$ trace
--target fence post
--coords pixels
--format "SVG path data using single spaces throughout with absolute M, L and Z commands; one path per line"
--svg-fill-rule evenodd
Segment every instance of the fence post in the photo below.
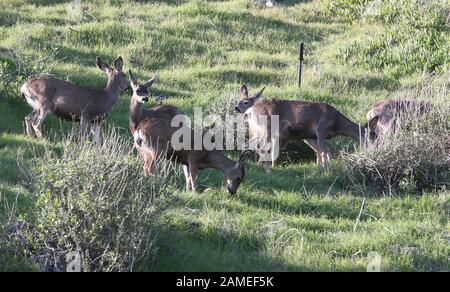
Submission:
M 302 75 L 302 64 L 304 57 L 304 43 L 302 42 L 299 43 L 298 58 L 298 72 L 297 79 L 299 89 L 301 87 Z

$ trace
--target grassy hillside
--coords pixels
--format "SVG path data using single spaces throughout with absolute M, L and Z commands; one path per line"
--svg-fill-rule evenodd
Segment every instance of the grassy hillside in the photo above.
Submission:
M 147 79 L 156 73 L 159 78 L 153 89 L 153 95 L 166 97 L 165 102 L 176 105 L 191 115 L 193 106 L 209 108 L 230 98 L 237 98 L 240 84 L 246 83 L 251 91 L 267 84 L 265 95 L 278 98 L 324 102 L 330 103 L 356 122 L 363 123 L 368 108 L 373 103 L 409 88 L 429 83 L 431 69 L 443 82 L 448 82 L 449 63 L 447 50 L 442 56 L 435 54 L 434 65 L 418 63 L 411 68 L 394 58 L 403 52 L 415 52 L 413 44 L 403 46 L 401 41 L 393 41 L 383 56 L 375 53 L 384 47 L 372 41 L 393 28 L 382 20 L 340 16 L 330 11 L 330 3 L 346 1 L 285 1 L 280 5 L 270 9 L 248 0 L 212 1 L 171 0 L 165 1 L 98 0 L 83 1 L 81 14 L 67 13 L 67 1 L 51 1 L 5 0 L 0 3 L 0 193 L 12 200 L 18 195 L 20 212 L 32 212 L 33 200 L 21 182 L 17 156 L 28 156 L 27 145 L 57 142 L 57 138 L 49 138 L 47 142 L 29 139 L 24 136 L 23 118 L 31 111 L 19 93 L 19 86 L 29 74 L 44 72 L 83 85 L 98 88 L 105 86 L 106 78 L 94 64 L 97 54 L 111 63 L 119 54 L 125 59 L 125 69 L 132 68 L 140 79 Z M 200 183 L 213 190 L 197 194 L 179 191 L 173 194 L 173 201 L 156 224 L 159 232 L 158 251 L 153 261 L 140 264 L 140 271 L 364 271 L 368 263 L 367 256 L 372 250 L 381 254 L 383 271 L 450 271 L 450 235 L 449 209 L 450 192 L 403 193 L 396 196 L 363 193 L 344 186 L 345 173 L 337 171 L 322 171 L 314 162 L 313 153 L 301 143 L 290 147 L 293 154 L 283 156 L 271 176 L 266 176 L 261 167 L 251 163 L 244 183 L 236 196 L 231 197 L 226 192 L 222 175 L 214 170 L 203 171 Z M 123 127 L 123 134 L 127 136 L 129 93 L 123 93 L 105 123 Z M 306 51 L 302 89 L 296 87 L 296 53 L 299 40 L 305 42 Z M 48 136 L 67 131 L 71 125 L 49 116 L 44 125 L 44 133 Z M 441 52 L 447 48 L 440 43 L 450 43 L 448 28 L 430 41 L 431 50 Z M 338 138 L 330 142 L 336 158 L 340 150 L 352 147 L 353 142 L 345 138 Z M 34 269 L 26 264 L 19 264 L 20 259 L 7 258 L 0 269 Z M 364 197 L 366 199 L 359 223 L 355 226 Z M 374 63 L 369 63 L 371 56 L 376 56 Z

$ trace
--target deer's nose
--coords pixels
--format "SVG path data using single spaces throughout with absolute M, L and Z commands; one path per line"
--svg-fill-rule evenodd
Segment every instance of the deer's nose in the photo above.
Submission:
M 232 190 L 230 187 L 227 187 L 228 192 L 230 195 L 234 195 L 236 192 L 236 190 Z
M 144 97 L 142 100 L 144 101 L 142 102 L 148 102 L 149 100 L 149 98 L 148 97 Z
M 237 106 L 235 106 L 234 111 L 238 113 L 242 112 L 241 111 L 239 107 Z

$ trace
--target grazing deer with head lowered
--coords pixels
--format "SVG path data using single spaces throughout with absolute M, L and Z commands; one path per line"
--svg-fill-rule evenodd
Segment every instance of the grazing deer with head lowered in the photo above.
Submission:
M 302 101 L 294 101 L 273 99 L 257 102 L 263 94 L 264 88 L 255 94 L 250 96 L 246 85 L 243 85 L 240 90 L 241 96 L 240 100 L 236 106 L 235 111 L 241 113 L 245 113 L 248 118 L 250 135 L 252 139 L 261 140 L 263 136 L 267 137 L 267 143 L 271 143 L 270 148 L 273 154 L 275 148 L 282 146 L 295 139 L 301 139 L 315 151 L 318 163 L 325 168 L 331 160 L 331 154 L 325 140 L 341 135 L 352 137 L 359 140 L 365 134 L 365 130 L 347 118 L 332 106 L 327 104 Z M 278 137 L 271 137 L 271 127 L 270 129 L 271 116 L 278 116 L 279 120 L 279 130 Z M 259 120 L 260 116 L 266 116 L 269 125 L 260 125 Z M 264 161 L 263 165 L 267 173 L 270 172 L 270 162 Z M 257 149 L 258 154 L 261 156 L 265 150 Z M 272 157 L 271 162 L 273 168 L 275 161 L 275 157 Z M 279 145 L 276 145 L 276 141 L 279 141 Z
M 38 138 L 43 138 L 42 129 L 43 121 L 50 112 L 62 119 L 80 122 L 83 133 L 85 133 L 91 123 L 91 130 L 97 143 L 100 143 L 100 123 L 110 111 L 117 100 L 121 90 L 127 90 L 128 86 L 125 75 L 122 71 L 123 61 L 121 57 L 117 58 L 114 63 L 114 68 L 105 63 L 98 57 L 96 60 L 97 66 L 108 75 L 108 81 L 105 89 L 93 89 L 76 85 L 72 83 L 54 78 L 46 75 L 42 75 L 29 79 L 21 88 L 21 92 L 24 97 L 33 110 L 25 119 L 27 135 L 33 137 L 33 130 Z
M 366 116 L 367 122 L 367 127 L 369 134 L 369 138 L 371 142 L 381 139 L 388 133 L 396 130 L 396 127 L 401 126 L 402 121 L 409 118 L 416 118 L 419 116 L 423 116 L 427 114 L 432 110 L 433 106 L 428 102 L 418 100 L 404 99 L 388 99 L 377 102 L 368 112 Z
M 172 127 L 170 120 L 163 118 L 147 117 L 140 122 L 137 128 L 137 135 L 135 135 L 135 143 L 139 143 L 139 149 L 144 159 L 144 172 L 146 176 L 154 173 L 156 169 L 156 164 L 159 159 L 163 158 L 182 164 L 186 182 L 186 190 L 196 191 L 197 187 L 197 181 L 198 171 L 207 168 L 213 168 L 223 172 L 227 180 L 227 189 L 230 194 L 235 194 L 245 175 L 245 165 L 250 157 L 250 151 L 243 151 L 237 163 L 223 155 L 220 151 L 214 150 L 210 151 L 205 149 L 199 150 L 191 150 L 187 149 L 175 150 L 171 143 L 172 136 L 180 127 Z M 193 132 L 194 130 L 189 128 L 188 130 Z M 192 141 L 189 141 L 192 147 Z M 193 133 L 190 137 L 194 137 Z

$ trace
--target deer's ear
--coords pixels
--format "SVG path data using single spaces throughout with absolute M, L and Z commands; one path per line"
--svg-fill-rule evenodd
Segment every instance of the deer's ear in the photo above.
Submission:
M 134 75 L 132 73 L 131 69 L 129 69 L 128 73 L 130 81 L 132 87 L 135 88 L 138 86 L 138 82 Z
M 246 164 L 249 160 L 251 156 L 251 151 L 249 150 L 245 150 L 245 151 L 241 153 L 238 163 L 239 166 L 241 167 L 245 167 Z
M 114 65 L 115 69 L 119 71 L 122 71 L 123 65 L 123 60 L 121 56 L 120 56 L 115 60 Z
M 255 99 L 255 100 L 261 97 L 263 92 L 264 91 L 266 87 L 264 86 L 261 90 L 254 95 L 253 94 L 253 99 Z
M 157 79 L 157 77 L 155 76 L 153 77 L 144 84 L 144 86 L 148 88 L 152 86 L 152 85 Z
M 99 69 L 100 69 L 105 72 L 109 72 L 107 71 L 111 70 L 111 67 L 109 65 L 102 61 L 100 57 L 98 55 L 96 58 L 96 63 Z
M 369 131 L 373 132 L 376 129 L 379 117 L 377 116 L 373 118 L 368 122 L 367 127 L 369 130 Z
M 248 98 L 248 89 L 246 85 L 244 83 L 241 87 L 240 91 L 241 97 L 242 98 Z

